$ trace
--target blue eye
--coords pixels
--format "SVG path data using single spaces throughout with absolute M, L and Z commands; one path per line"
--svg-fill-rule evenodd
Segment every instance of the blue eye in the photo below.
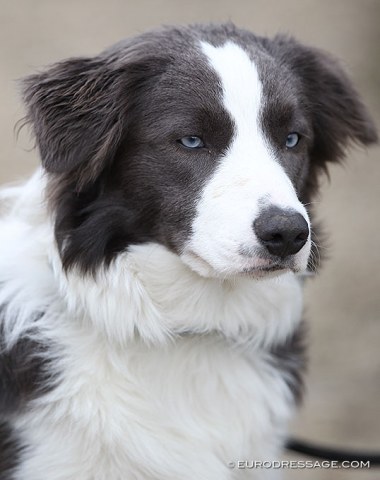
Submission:
M 286 140 L 286 147 L 289 148 L 293 148 L 299 143 L 300 137 L 298 133 L 292 132 L 293 133 L 289 133 Z
M 182 145 L 188 148 L 195 149 L 204 147 L 204 145 L 203 141 L 200 137 L 194 136 L 188 136 L 181 138 L 179 141 Z

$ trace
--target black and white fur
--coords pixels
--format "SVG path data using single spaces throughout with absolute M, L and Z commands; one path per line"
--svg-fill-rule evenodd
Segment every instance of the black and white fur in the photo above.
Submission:
M 278 470 L 232 470 L 227 462 L 242 460 L 274 460 L 280 455 L 288 421 L 299 397 L 304 359 L 302 327 L 302 292 L 300 276 L 314 262 L 312 234 L 307 233 L 298 252 L 286 255 L 272 255 L 255 231 L 264 212 L 298 215 L 310 232 L 310 214 L 306 208 L 318 186 L 318 176 L 329 162 L 339 161 L 350 141 L 366 145 L 376 141 L 375 127 L 345 74 L 327 54 L 302 45 L 289 37 L 262 38 L 230 25 L 165 28 L 121 42 L 96 57 L 71 59 L 24 80 L 24 98 L 43 166 L 25 185 L 1 190 L 2 203 L 7 206 L 0 220 L 0 413 L 0 480 L 227 480 L 237 478 L 276 478 Z M 179 140 L 194 135 L 204 140 L 200 148 L 187 148 Z M 285 145 L 290 132 L 299 133 L 299 143 L 291 149 Z

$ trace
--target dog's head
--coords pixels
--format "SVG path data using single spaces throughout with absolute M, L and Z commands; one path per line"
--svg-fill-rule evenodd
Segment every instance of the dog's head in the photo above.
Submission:
M 43 73 L 29 77 L 25 82 L 25 99 L 44 167 L 48 174 L 57 241 L 65 269 L 75 265 L 87 271 L 109 262 L 132 244 L 156 242 L 177 253 L 192 269 L 205 276 L 253 275 L 258 277 L 288 270 L 301 271 L 306 268 L 311 248 L 310 221 L 305 206 L 317 189 L 319 173 L 330 163 L 341 159 L 350 141 L 366 145 L 376 141 L 375 127 L 346 75 L 332 58 L 318 50 L 306 47 L 287 37 L 262 38 L 228 25 L 165 29 L 122 42 L 94 58 L 77 58 L 60 63 Z

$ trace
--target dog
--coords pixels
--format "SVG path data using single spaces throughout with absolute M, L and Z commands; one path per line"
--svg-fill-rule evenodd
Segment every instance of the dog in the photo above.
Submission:
M 0 410 L 0 480 L 196 480 L 273 479 L 279 475 L 279 469 L 238 468 L 244 461 L 266 462 L 280 458 L 289 422 L 301 397 L 305 355 L 302 298 L 303 276 L 317 267 L 317 254 L 309 204 L 318 190 L 319 179 L 330 162 L 340 162 L 351 142 L 367 146 L 377 140 L 374 124 L 347 75 L 330 55 L 285 36 L 264 38 L 230 24 L 165 27 L 122 41 L 93 58 L 70 58 L 22 81 L 27 123 L 31 126 L 41 158 L 41 167 L 25 184 L 1 189 L 3 212 L 0 222 Z

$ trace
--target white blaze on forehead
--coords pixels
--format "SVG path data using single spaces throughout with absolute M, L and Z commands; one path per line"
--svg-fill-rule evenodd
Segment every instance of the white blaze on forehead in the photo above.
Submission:
M 213 175 L 205 186 L 197 206 L 197 214 L 193 222 L 191 238 L 183 256 L 184 261 L 198 271 L 206 272 L 207 265 L 211 265 L 213 270 L 222 273 L 231 273 L 247 268 L 257 268 L 260 264 L 260 258 L 252 258 L 248 264 L 241 254 L 242 250 L 253 249 L 260 246 L 253 230 L 253 224 L 264 202 L 283 208 L 296 210 L 308 219 L 305 209 L 298 199 L 294 188 L 289 178 L 276 158 L 275 150 L 264 135 L 260 125 L 260 115 L 264 100 L 262 86 L 256 66 L 245 51 L 239 46 L 230 41 L 218 47 L 202 42 L 201 47 L 210 65 L 217 74 L 222 90 L 222 96 L 220 100 L 234 123 L 234 135 L 227 150 L 217 166 Z M 308 253 L 306 248 L 298 256 L 302 265 L 306 265 Z
M 207 43 L 202 42 L 202 49 L 208 58 L 209 62 L 217 73 L 220 78 L 223 89 L 223 102 L 225 107 L 236 123 L 238 130 L 249 128 L 250 135 L 257 134 L 257 119 L 259 114 L 262 92 L 262 87 L 256 67 L 242 48 L 232 42 L 228 42 L 221 47 L 215 47 Z
M 221 173 L 223 169 L 225 174 L 232 177 L 241 176 L 250 180 L 249 188 L 255 187 L 256 193 L 266 197 L 271 196 L 273 202 L 280 206 L 291 207 L 297 200 L 293 185 L 281 165 L 277 162 L 273 148 L 263 134 L 260 124 L 260 113 L 264 102 L 262 85 L 256 65 L 242 48 L 230 41 L 217 48 L 202 41 L 202 49 L 220 79 L 223 91 L 222 103 L 234 122 L 235 134 L 224 160 L 217 172 Z

